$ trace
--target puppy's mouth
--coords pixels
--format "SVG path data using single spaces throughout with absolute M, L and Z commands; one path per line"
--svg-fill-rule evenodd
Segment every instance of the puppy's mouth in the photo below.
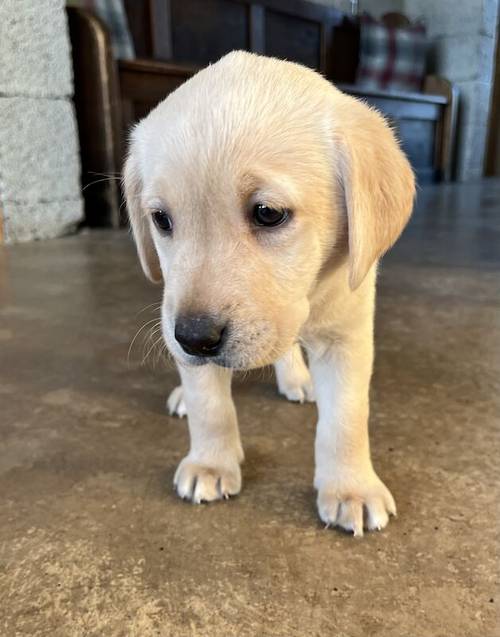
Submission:
M 185 365 L 192 366 L 196 366 L 196 367 L 205 365 L 210 364 L 216 365 L 220 367 L 227 368 L 236 369 L 235 364 L 234 366 L 233 361 L 223 354 L 218 355 L 209 357 L 205 356 L 189 355 L 183 354 L 180 363 Z
M 265 366 L 274 362 L 283 352 L 279 351 L 277 346 L 270 334 L 262 334 L 260 339 L 256 339 L 254 334 L 245 339 L 240 335 L 228 334 L 220 348 L 214 351 L 207 347 L 202 353 L 197 353 L 188 347 L 182 347 L 176 338 L 174 330 L 164 330 L 164 338 L 168 348 L 179 364 L 187 366 L 201 366 L 209 364 L 216 365 L 220 367 L 233 369 L 237 371 L 244 371 Z
M 187 366 L 201 366 L 209 364 L 241 371 L 259 368 L 273 363 L 293 345 L 293 340 L 290 342 L 279 333 L 278 327 L 269 321 L 254 317 L 242 322 L 234 318 L 223 320 L 215 318 L 211 315 L 176 315 L 174 319 L 171 313 L 163 312 L 163 336 L 169 350 L 180 365 Z
M 274 362 L 275 358 L 270 355 L 249 355 L 244 352 L 231 350 L 224 351 L 214 356 L 204 356 L 190 355 L 183 352 L 178 354 L 173 354 L 177 360 L 181 365 L 194 366 L 201 366 L 209 364 L 238 371 L 247 371 L 265 366 Z

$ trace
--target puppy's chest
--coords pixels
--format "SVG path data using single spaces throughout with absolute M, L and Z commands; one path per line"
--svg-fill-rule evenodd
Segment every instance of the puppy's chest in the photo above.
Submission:
M 319 286 L 310 300 L 310 313 L 307 321 L 302 328 L 300 335 L 303 341 L 318 341 L 332 343 L 339 341 L 361 329 L 372 321 L 374 308 L 373 294 L 370 289 L 353 294 L 347 286 L 332 279 L 323 286 Z
M 344 333 L 343 325 L 327 316 L 311 319 L 304 325 L 300 333 L 300 340 L 307 346 L 314 346 L 318 343 L 333 344 L 342 340 Z

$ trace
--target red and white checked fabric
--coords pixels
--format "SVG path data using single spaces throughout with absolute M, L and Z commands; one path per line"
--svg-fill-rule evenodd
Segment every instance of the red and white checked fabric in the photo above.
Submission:
M 425 73 L 427 43 L 425 28 L 422 24 L 417 24 L 406 27 L 389 27 L 364 14 L 360 19 L 360 58 L 357 74 L 357 84 L 366 89 L 396 91 L 420 91 Z

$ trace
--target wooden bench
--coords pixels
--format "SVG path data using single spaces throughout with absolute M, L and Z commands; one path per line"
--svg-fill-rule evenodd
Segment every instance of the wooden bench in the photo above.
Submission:
M 458 97 L 456 91 L 450 83 L 436 76 L 426 76 L 423 93 L 395 92 L 365 90 L 351 84 L 337 84 L 340 89 L 356 97 L 361 98 L 384 114 L 393 127 L 415 171 L 420 184 L 451 180 L 452 175 L 454 142 L 457 115 Z

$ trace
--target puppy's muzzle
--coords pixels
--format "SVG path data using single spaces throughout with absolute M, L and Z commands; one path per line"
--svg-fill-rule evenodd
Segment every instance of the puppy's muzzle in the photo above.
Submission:
M 205 315 L 191 315 L 189 316 L 181 316 L 176 319 L 175 326 L 175 338 L 185 352 L 190 355 L 201 357 L 213 357 L 219 354 L 224 344 L 227 328 L 226 324 L 219 319 Z

